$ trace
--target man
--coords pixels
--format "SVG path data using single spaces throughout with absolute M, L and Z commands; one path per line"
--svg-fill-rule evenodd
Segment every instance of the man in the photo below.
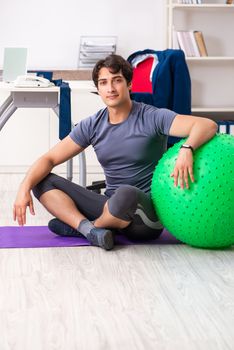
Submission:
M 84 235 L 92 244 L 108 250 L 112 249 L 114 244 L 114 237 L 113 230 L 120 230 L 132 238 L 138 239 L 158 237 L 163 228 L 155 213 L 150 196 L 150 187 L 152 175 L 156 164 L 166 149 L 167 135 L 189 138 L 180 150 L 171 176 L 175 186 L 180 185 L 181 189 L 189 188 L 189 181 L 194 182 L 193 169 L 193 151 L 213 137 L 217 130 L 217 126 L 212 120 L 191 116 L 179 115 L 174 112 L 135 102 L 130 99 L 132 72 L 130 64 L 119 55 L 112 55 L 97 63 L 93 71 L 93 79 L 99 94 L 107 107 L 94 115 L 81 121 L 76 126 L 69 135 L 36 161 L 29 170 L 19 189 L 14 205 L 13 214 L 19 225 L 24 225 L 26 221 L 26 210 L 29 205 L 30 213 L 34 214 L 33 200 L 30 194 L 31 190 L 49 212 L 56 217 L 49 222 L 49 229 L 59 235 L 70 236 Z M 63 178 L 51 173 L 53 167 L 80 153 L 91 143 L 104 170 L 107 186 L 105 195 L 98 194 L 90 191 Z

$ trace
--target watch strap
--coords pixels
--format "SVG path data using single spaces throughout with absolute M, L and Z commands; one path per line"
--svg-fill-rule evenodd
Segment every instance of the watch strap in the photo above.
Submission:
M 191 150 L 193 154 L 194 150 L 192 146 L 188 144 L 183 144 L 183 146 L 182 144 L 180 148 L 182 148 L 191 149 Z

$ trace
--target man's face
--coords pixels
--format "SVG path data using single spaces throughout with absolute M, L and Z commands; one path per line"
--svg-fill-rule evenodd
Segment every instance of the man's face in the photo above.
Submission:
M 99 72 L 98 83 L 98 92 L 102 99 L 105 104 L 109 107 L 116 107 L 120 106 L 124 103 L 130 99 L 129 92 L 131 88 L 131 84 L 127 84 L 126 80 L 122 74 L 121 71 L 115 74 L 111 73 L 108 68 L 103 67 Z

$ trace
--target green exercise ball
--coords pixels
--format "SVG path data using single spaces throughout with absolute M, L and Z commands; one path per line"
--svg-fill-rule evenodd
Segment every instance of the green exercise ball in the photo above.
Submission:
M 185 243 L 195 247 L 206 248 L 222 248 L 230 246 L 234 244 L 234 137 L 226 134 L 217 134 L 209 141 L 194 152 L 194 173 L 195 183 L 189 182 L 189 189 L 182 189 L 174 186 L 173 178 L 169 176 L 173 171 L 180 146 L 187 141 L 182 140 L 169 149 L 160 160 L 153 175 L 151 189 L 151 194 L 155 209 L 157 214 L 165 228 L 171 232 L 175 237 Z

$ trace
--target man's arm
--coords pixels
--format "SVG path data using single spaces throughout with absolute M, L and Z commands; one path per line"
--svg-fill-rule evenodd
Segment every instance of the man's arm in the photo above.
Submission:
M 194 150 L 201 146 L 213 137 L 217 131 L 217 124 L 213 121 L 209 119 L 205 118 L 183 115 L 177 115 L 174 120 L 169 131 L 169 136 L 187 137 L 186 144 L 190 145 Z M 179 152 L 177 160 L 173 171 L 170 177 L 174 177 L 174 185 L 177 186 L 179 181 L 181 188 L 184 188 L 184 182 L 187 188 L 189 187 L 188 176 L 190 176 L 191 181 L 194 182 L 193 169 L 193 155 L 191 149 L 181 148 Z
M 80 145 L 76 144 L 69 136 L 67 136 L 50 150 L 39 158 L 29 169 L 26 175 L 19 188 L 14 205 L 13 210 L 13 214 L 14 220 L 17 220 L 19 225 L 24 225 L 26 222 L 26 210 L 29 205 L 31 215 L 34 215 L 34 211 L 33 202 L 30 192 L 33 187 L 41 181 L 44 177 L 48 175 L 55 166 L 60 164 L 80 153 L 83 149 Z

